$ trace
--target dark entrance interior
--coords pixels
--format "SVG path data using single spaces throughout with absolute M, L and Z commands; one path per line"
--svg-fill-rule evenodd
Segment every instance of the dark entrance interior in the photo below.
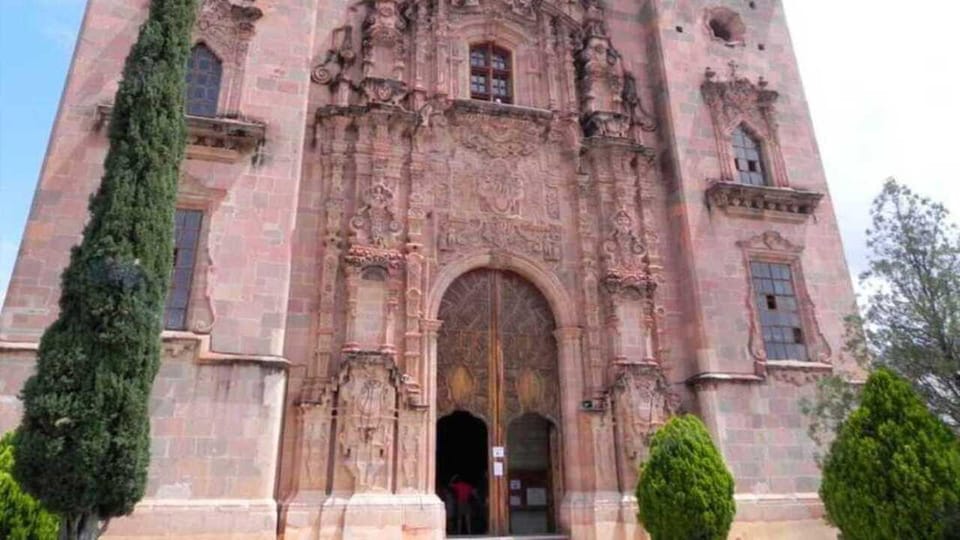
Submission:
M 517 535 L 550 533 L 555 531 L 553 507 L 554 491 L 551 479 L 551 461 L 553 430 L 550 421 L 538 414 L 527 413 L 509 423 L 507 441 L 509 505 L 509 523 L 510 533 Z
M 447 515 L 447 526 L 446 531 L 448 535 L 483 534 L 487 532 L 488 516 L 488 462 L 487 458 L 488 440 L 487 428 L 483 420 L 467 412 L 458 410 L 439 419 L 437 427 L 437 454 L 436 458 L 437 470 L 437 493 L 445 503 Z M 452 485 L 454 478 L 467 483 L 473 488 L 473 493 L 465 504 L 458 506 L 455 489 Z

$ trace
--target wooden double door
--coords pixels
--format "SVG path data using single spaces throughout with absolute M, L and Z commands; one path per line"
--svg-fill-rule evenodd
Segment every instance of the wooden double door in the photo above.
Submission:
M 442 322 L 438 337 L 438 399 L 437 492 L 448 500 L 448 533 L 531 534 L 554 532 L 556 527 L 556 501 L 560 499 L 559 388 L 554 317 L 547 301 L 536 287 L 515 273 L 484 268 L 466 273 L 451 284 L 441 303 L 439 318 Z M 474 485 L 469 532 L 458 512 L 449 481 L 455 477 Z

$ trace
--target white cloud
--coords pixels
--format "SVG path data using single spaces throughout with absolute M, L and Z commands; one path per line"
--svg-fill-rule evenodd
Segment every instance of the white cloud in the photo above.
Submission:
M 955 131 L 960 124 L 960 101 L 957 97 L 960 74 L 953 66 L 957 65 L 956 22 L 960 17 L 960 4 L 938 0 L 920 0 L 907 4 L 892 1 L 842 0 L 785 0 L 787 17 L 815 127 L 850 266 L 855 275 L 864 268 L 866 253 L 864 230 L 869 226 L 869 206 L 887 177 L 893 176 L 915 191 L 945 204 L 956 219 L 960 219 L 960 177 L 955 164 L 955 156 L 960 153 L 960 140 Z

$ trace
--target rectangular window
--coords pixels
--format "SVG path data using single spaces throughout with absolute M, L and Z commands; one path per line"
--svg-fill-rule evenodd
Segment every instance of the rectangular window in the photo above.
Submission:
M 170 286 L 166 300 L 164 325 L 166 329 L 175 330 L 182 330 L 186 328 L 186 318 L 199 239 L 203 214 L 200 210 L 176 209 L 176 216 L 174 262 Z
M 800 313 L 794 287 L 791 268 L 789 264 L 761 262 L 750 262 L 750 267 L 757 312 L 762 332 L 767 360 L 808 360 Z
M 492 101 L 500 103 L 511 103 L 511 75 L 510 54 L 507 50 L 490 43 L 472 44 L 470 50 L 471 79 L 470 80 L 471 98 L 479 100 Z

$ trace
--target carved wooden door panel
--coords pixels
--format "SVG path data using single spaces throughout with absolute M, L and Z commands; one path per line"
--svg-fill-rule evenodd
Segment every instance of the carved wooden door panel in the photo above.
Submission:
M 488 426 L 489 446 L 507 447 L 506 431 L 510 421 L 527 413 L 537 413 L 559 426 L 558 377 L 554 319 L 548 303 L 537 288 L 516 274 L 481 268 L 463 275 L 452 283 L 441 302 L 438 318 L 443 321 L 438 334 L 438 417 L 463 410 L 482 418 Z M 489 476 L 489 499 L 490 533 L 507 534 L 509 521 L 507 478 L 505 469 L 503 476 Z M 488 471 L 496 471 L 491 457 Z

